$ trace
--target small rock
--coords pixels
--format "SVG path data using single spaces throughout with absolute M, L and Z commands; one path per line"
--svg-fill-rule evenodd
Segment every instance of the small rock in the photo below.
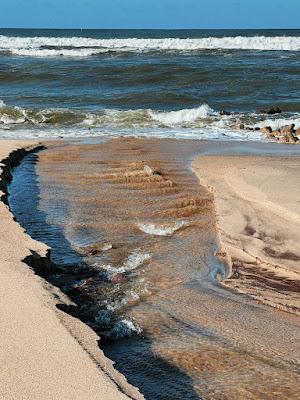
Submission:
M 290 131 L 289 131 L 285 133 L 280 137 L 279 142 L 280 143 L 296 143 L 300 140 Z
M 260 128 L 260 131 L 265 134 L 267 135 L 271 133 L 272 133 L 272 128 L 269 126 L 265 127 Z
M 278 114 L 282 112 L 282 110 L 277 106 L 274 106 L 270 107 L 266 109 L 262 110 L 262 113 L 273 115 L 271 114 Z
M 280 130 L 274 130 L 276 131 L 272 131 L 269 135 L 271 135 L 271 137 L 276 137 L 276 138 L 280 137 L 281 133 Z
M 273 132 L 269 132 L 271 133 L 267 133 L 266 135 L 268 139 L 272 139 L 276 138 L 276 137 Z
M 222 116 L 228 116 L 232 114 L 231 112 L 224 110 L 222 110 L 218 113 Z
M 112 243 L 108 242 L 106 243 L 96 243 L 87 247 L 83 249 L 83 254 L 87 257 L 96 256 L 100 254 L 113 248 L 113 247 Z
M 254 131 L 259 131 L 261 129 L 258 127 L 254 127 Z
M 245 129 L 245 125 L 242 123 L 238 125 L 238 128 L 242 130 Z
M 286 125 L 282 127 L 281 128 L 280 130 L 281 134 L 285 135 L 286 134 L 291 132 L 292 133 L 294 129 L 295 125 L 296 124 L 289 124 L 291 125 Z

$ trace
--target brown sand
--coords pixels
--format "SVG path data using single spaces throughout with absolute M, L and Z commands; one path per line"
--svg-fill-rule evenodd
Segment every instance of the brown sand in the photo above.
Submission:
M 7 206 L 1 201 L 0 208 L 1 231 L 0 236 L 0 274 L 1 278 L 0 293 L 0 337 L 0 398 L 5 400 L 62 399 L 86 399 L 113 400 L 129 398 L 121 393 L 116 384 L 116 381 L 131 398 L 142 398 L 134 388 L 127 384 L 122 376 L 113 369 L 112 364 L 97 347 L 98 336 L 86 326 L 55 307 L 57 301 L 69 303 L 68 299 L 33 273 L 23 261 L 27 257 L 35 254 L 36 262 L 47 264 L 48 247 L 31 239 L 14 220 Z M 0 145 L 0 158 L 5 165 L 0 165 L 1 189 L 5 189 L 5 182 L 9 178 L 8 157 L 14 151 L 23 147 L 29 149 L 37 145 L 31 142 L 7 141 L 1 140 Z
M 300 243 L 299 239 L 300 229 L 300 179 L 299 175 L 300 161 L 298 156 L 283 157 L 249 156 L 210 156 L 198 158 L 194 163 L 194 169 L 198 175 L 201 183 L 207 185 L 215 195 L 219 231 L 224 253 L 220 255 L 228 258 L 230 269 L 228 278 L 222 283 L 227 287 L 249 295 L 262 302 L 293 313 L 300 314 Z

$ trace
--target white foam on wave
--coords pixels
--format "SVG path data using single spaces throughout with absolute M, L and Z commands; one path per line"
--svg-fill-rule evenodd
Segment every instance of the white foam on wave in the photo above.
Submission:
M 300 51 L 300 36 L 250 36 L 222 37 L 188 38 L 184 39 L 178 38 L 163 38 L 159 39 L 139 38 L 115 39 L 98 39 L 82 37 L 13 37 L 0 35 L 0 50 L 9 51 L 16 55 L 37 56 L 61 56 L 86 57 L 103 52 L 114 51 L 122 52 L 127 51 L 137 52 L 142 51 L 191 51 L 215 49 L 252 50 L 267 50 Z
M 58 57 L 62 56 L 69 57 L 88 57 L 105 52 L 105 50 L 97 49 L 10 49 L 11 53 L 15 55 L 23 56 L 38 57 Z
M 152 223 L 139 223 L 138 226 L 140 230 L 148 234 L 160 236 L 170 236 L 183 227 L 188 226 L 188 221 L 178 221 L 172 224 L 159 225 Z
M 300 116 L 293 118 L 282 118 L 270 119 L 266 119 L 255 124 L 255 126 L 260 127 L 260 128 L 263 127 L 270 126 L 273 130 L 277 130 L 286 125 L 295 124 L 295 129 L 300 128 Z
M 196 121 L 197 119 L 206 118 L 210 115 L 216 114 L 213 109 L 208 106 L 209 105 L 204 104 L 197 108 L 189 109 L 183 109 L 178 111 L 164 112 L 156 112 L 150 111 L 149 113 L 152 118 L 157 121 L 167 126 L 174 126 L 192 122 Z
M 300 127 L 300 113 L 288 114 L 267 118 L 263 114 L 247 113 L 234 113 L 229 116 L 221 116 L 206 103 L 194 108 L 170 111 L 156 111 L 149 109 L 122 110 L 114 109 L 101 109 L 94 113 L 65 108 L 51 108 L 42 110 L 17 107 L 7 105 L 0 98 L 0 137 L 39 138 L 102 136 L 114 136 L 127 135 L 139 137 L 146 137 L 206 140 L 223 140 L 266 141 L 266 137 L 261 131 L 252 131 L 238 128 L 240 123 L 250 126 L 262 127 L 271 126 L 273 130 L 292 123 L 298 128 Z

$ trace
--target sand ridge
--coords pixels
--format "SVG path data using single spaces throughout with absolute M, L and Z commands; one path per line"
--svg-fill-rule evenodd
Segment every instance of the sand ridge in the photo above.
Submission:
M 299 242 L 300 222 L 300 212 L 299 201 L 300 195 L 299 164 L 299 157 L 292 156 L 279 159 L 271 156 L 228 156 L 218 157 L 214 156 L 200 157 L 193 164 L 194 169 L 199 177 L 201 183 L 208 186 L 214 194 L 217 211 L 218 228 L 224 249 L 218 254 L 226 258 L 231 269 L 228 277 L 223 284 L 242 293 L 247 293 L 259 301 L 289 312 L 300 314 L 300 246 Z

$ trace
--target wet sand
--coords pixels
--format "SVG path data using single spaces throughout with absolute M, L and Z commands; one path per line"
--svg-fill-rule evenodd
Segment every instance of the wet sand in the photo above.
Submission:
M 0 321 L 0 373 L 1 399 L 27 400 L 38 399 L 128 399 L 129 397 L 122 393 L 116 383 L 121 382 L 127 393 L 135 394 L 137 398 L 141 398 L 135 389 L 126 384 L 124 378 L 113 369 L 110 361 L 106 359 L 97 345 L 98 337 L 93 331 L 79 321 L 57 309 L 56 304 L 70 304 L 70 300 L 59 291 L 37 276 L 27 264 L 44 273 L 50 268 L 47 246 L 32 239 L 14 220 L 8 208 L 4 203 L 7 184 L 11 176 L 11 166 L 24 156 L 23 148 L 29 151 L 39 145 L 33 142 L 0 140 L 0 188 L 1 192 L 0 213 L 1 228 L 0 237 L 0 306 L 1 312 Z
M 222 224 L 217 196 L 201 184 L 204 176 L 210 186 L 209 177 L 215 177 L 213 164 L 223 163 L 226 157 L 200 157 L 194 167 L 200 177 L 200 182 L 191 169 L 191 163 L 197 153 L 239 151 L 239 144 L 234 145 L 187 141 L 122 138 L 99 144 L 56 143 L 48 145 L 48 150 L 39 154 L 37 168 L 39 180 L 39 208 L 45 215 L 45 220 L 49 226 L 59 226 L 75 257 L 86 265 L 84 270 L 66 264 L 53 279 L 79 304 L 75 313 L 102 337 L 100 344 L 107 356 L 116 362 L 116 368 L 123 373 L 131 384 L 138 386 L 147 399 L 276 399 L 296 399 L 300 389 L 299 362 L 299 318 L 294 314 L 279 310 L 228 289 L 228 279 L 220 283 L 220 279 L 232 277 L 230 266 L 213 255 L 220 250 L 219 234 Z M 295 278 L 282 280 L 281 275 L 275 283 L 285 285 L 284 291 L 264 282 L 279 296 L 284 294 L 294 306 L 298 296 L 293 288 Z M 287 264 L 282 265 L 289 274 L 297 274 L 295 255 L 300 254 L 294 246 Z M 235 179 L 233 185 L 239 187 L 245 196 L 254 193 L 252 180 L 242 175 L 248 186 Z M 299 225 L 285 225 L 285 235 L 299 233 Z M 250 219 L 247 236 L 254 236 L 257 224 Z M 128 327 L 133 334 L 143 330 L 140 336 L 120 337 Z M 278 220 L 278 213 L 272 216 L 272 228 L 282 223 Z M 268 244 L 268 257 L 274 258 L 271 240 Z M 255 203 L 254 198 L 248 198 L 248 210 Z M 258 280 L 255 276 L 247 285 L 253 287 Z M 257 174 L 266 172 L 263 162 Z M 256 151 L 263 151 L 265 146 L 255 145 Z M 257 160 L 248 156 L 254 169 Z M 274 157 L 279 168 L 282 157 Z M 106 339 L 113 336 L 119 340 L 112 342 Z M 216 219 L 215 205 L 220 219 Z M 281 253 L 290 251 L 280 247 Z M 293 195 L 287 198 L 294 202 Z M 226 187 L 222 193 L 229 193 Z M 268 195 L 274 195 L 270 188 Z M 295 194 L 293 186 L 289 190 Z M 244 267 L 238 270 L 241 275 Z M 297 165 L 298 157 L 293 159 Z

